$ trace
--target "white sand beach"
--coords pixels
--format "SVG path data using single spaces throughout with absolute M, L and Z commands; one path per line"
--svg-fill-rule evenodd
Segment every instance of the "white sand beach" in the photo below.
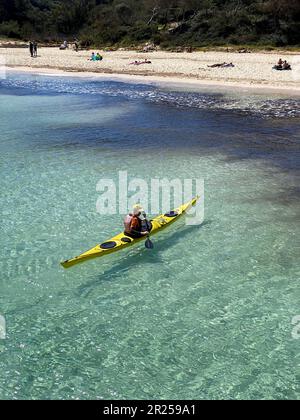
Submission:
M 138 53 L 134 51 L 119 51 L 109 52 L 99 51 L 103 56 L 103 61 L 99 62 L 89 61 L 92 51 L 81 51 L 77 53 L 72 50 L 61 51 L 57 48 L 44 47 L 39 49 L 37 58 L 31 58 L 26 48 L 0 48 L 1 62 L 8 68 L 43 72 L 47 71 L 80 72 L 95 74 L 136 77 L 137 80 L 144 80 L 188 83 L 225 86 L 232 87 L 251 87 L 261 89 L 271 89 L 281 91 L 288 91 L 295 94 L 300 94 L 300 53 L 279 53 L 257 52 L 241 54 L 229 52 L 209 52 L 175 53 L 160 51 L 149 53 Z M 277 71 L 272 69 L 273 65 L 277 63 L 280 58 L 285 59 L 292 65 L 292 71 Z M 235 68 L 211 68 L 207 65 L 225 62 L 234 64 Z M 152 63 L 138 66 L 129 64 L 137 60 L 142 61 L 146 59 Z

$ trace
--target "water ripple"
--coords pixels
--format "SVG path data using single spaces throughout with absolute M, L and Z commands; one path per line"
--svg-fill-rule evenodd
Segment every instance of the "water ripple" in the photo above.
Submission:
M 178 107 L 185 107 L 197 109 L 219 110 L 219 109 L 239 112 L 266 118 L 293 118 L 300 117 L 300 101 L 296 98 L 289 98 L 274 96 L 273 97 L 255 94 L 232 95 L 195 92 L 170 91 L 151 85 L 140 85 L 138 90 L 135 84 L 131 84 L 119 82 L 102 81 L 91 79 L 83 79 L 42 76 L 23 77 L 19 75 L 14 75 L 0 82 L 0 87 L 4 88 L 15 89 L 26 94 L 26 91 L 34 89 L 37 93 L 46 94 L 103 95 L 127 98 L 133 100 L 143 99 L 155 103 L 164 103 Z

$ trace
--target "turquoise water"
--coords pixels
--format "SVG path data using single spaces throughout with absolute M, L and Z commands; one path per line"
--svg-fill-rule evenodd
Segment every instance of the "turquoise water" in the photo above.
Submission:
M 7 399 L 205 399 L 299 399 L 299 341 L 292 338 L 292 318 L 299 314 L 299 163 L 300 105 L 298 100 L 278 97 L 197 92 L 105 81 L 18 75 L 14 74 L 0 82 L 0 183 L 2 220 L 0 243 L 0 313 L 6 317 L 8 337 L 0 342 L 0 399 Z M 120 231 L 121 216 L 101 216 L 96 212 L 97 182 L 102 178 L 117 178 L 117 170 L 128 170 L 130 177 L 204 178 L 205 182 L 205 222 L 199 227 L 178 226 L 156 237 L 154 251 L 150 252 L 141 247 L 65 271 L 58 266 L 61 260 L 74 256 Z

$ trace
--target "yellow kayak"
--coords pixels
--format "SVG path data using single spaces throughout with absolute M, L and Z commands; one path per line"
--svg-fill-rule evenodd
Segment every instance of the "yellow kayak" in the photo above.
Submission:
M 134 239 L 122 233 L 111 239 L 72 259 L 62 262 L 61 265 L 66 269 L 89 260 L 105 256 L 122 250 L 146 240 L 146 237 L 136 238 Z M 171 225 L 183 216 L 194 206 L 195 206 L 200 197 L 196 197 L 188 203 L 179 207 L 179 208 L 167 214 L 161 215 L 151 220 L 150 222 L 152 226 L 151 232 L 151 236 Z

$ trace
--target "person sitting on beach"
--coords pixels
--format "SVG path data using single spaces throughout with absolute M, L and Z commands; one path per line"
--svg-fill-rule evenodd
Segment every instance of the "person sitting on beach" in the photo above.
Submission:
M 282 70 L 283 68 L 283 63 L 284 63 L 282 59 L 280 58 L 277 65 L 276 64 L 273 68 L 277 70 Z
M 145 227 L 143 224 L 142 218 L 146 219 L 146 215 L 144 211 L 141 206 L 137 204 L 133 207 L 133 212 L 128 214 L 125 219 L 124 222 L 125 231 L 123 232 L 128 236 L 129 236 L 133 238 L 138 238 L 149 235 L 149 231 Z
M 103 58 L 98 52 L 96 56 L 96 61 L 102 61 L 103 59 Z
M 292 70 L 291 65 L 285 60 L 282 65 L 283 70 Z
M 277 65 L 274 66 L 273 69 L 281 71 L 284 70 L 292 70 L 291 65 L 285 60 L 286 61 L 282 61 L 282 59 L 280 59 Z
M 61 44 L 60 49 L 61 50 L 65 50 L 69 48 L 68 43 L 66 40 L 62 43 L 64 44 Z
M 91 61 L 96 61 L 96 54 L 93 52 L 90 59 L 88 60 Z

